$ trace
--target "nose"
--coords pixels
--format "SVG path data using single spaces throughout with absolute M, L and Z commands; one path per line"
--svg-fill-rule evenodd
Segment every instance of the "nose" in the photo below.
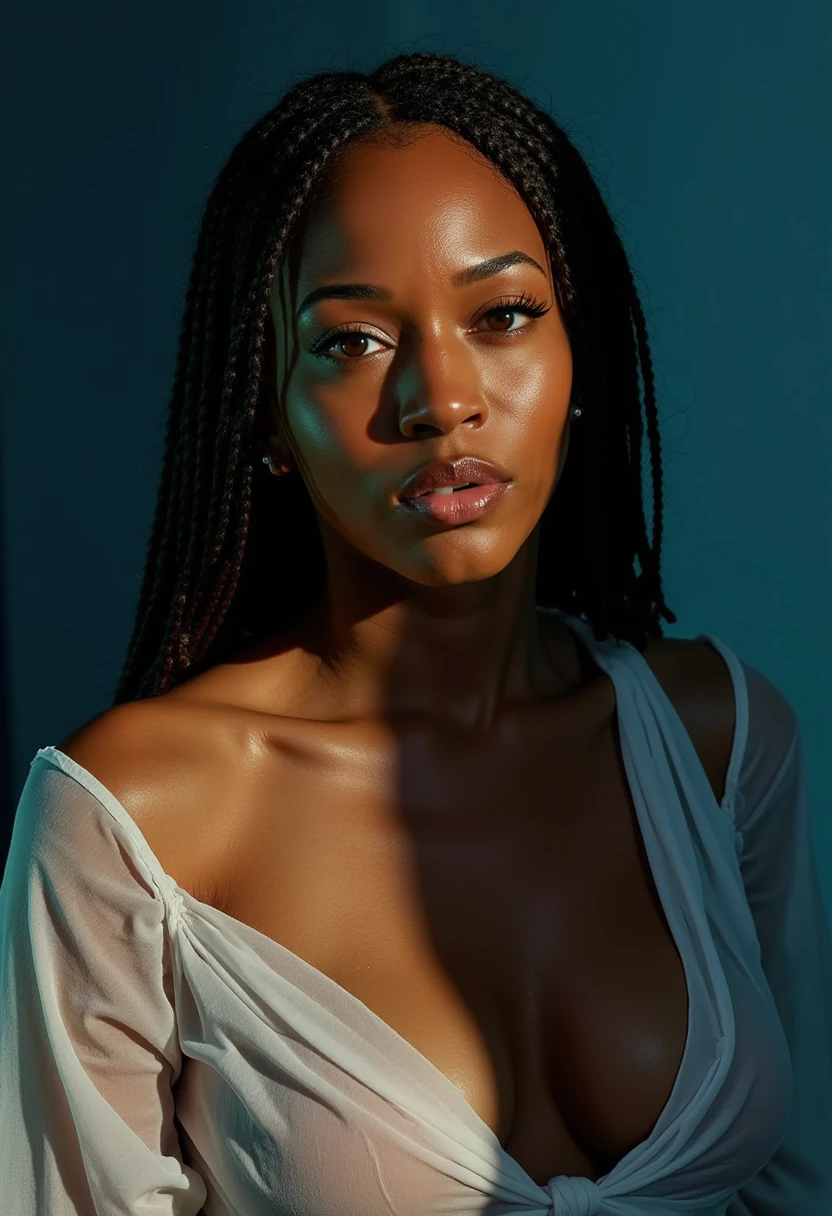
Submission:
M 473 361 L 462 352 L 452 349 L 453 344 L 436 335 L 418 340 L 398 379 L 399 425 L 401 433 L 409 437 L 418 437 L 428 431 L 448 433 L 464 422 L 481 426 L 487 419 L 488 411 Z

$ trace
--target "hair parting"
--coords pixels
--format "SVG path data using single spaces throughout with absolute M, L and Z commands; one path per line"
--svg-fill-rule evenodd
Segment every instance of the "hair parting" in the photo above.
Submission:
M 473 146 L 516 188 L 536 222 L 545 243 L 573 356 L 573 392 L 584 406 L 560 480 L 541 518 L 535 602 L 586 618 L 599 641 L 610 634 L 643 650 L 651 637 L 662 637 L 661 620 L 676 622 L 663 597 L 660 568 L 663 522 L 661 443 L 647 327 L 625 250 L 590 170 L 561 125 L 506 81 L 456 58 L 421 52 L 392 57 L 368 74 L 351 71 L 322 72 L 298 83 L 243 135 L 219 173 L 204 207 L 184 303 L 157 496 L 136 615 L 114 703 L 159 695 L 249 643 L 288 627 L 312 605 L 325 586 L 325 566 L 316 515 L 301 478 L 258 477 L 261 418 L 274 356 L 270 303 L 274 277 L 325 177 L 351 142 L 369 136 L 395 143 L 407 142 L 411 124 L 435 123 Z M 648 538 L 642 484 L 641 376 L 653 491 L 652 542 Z

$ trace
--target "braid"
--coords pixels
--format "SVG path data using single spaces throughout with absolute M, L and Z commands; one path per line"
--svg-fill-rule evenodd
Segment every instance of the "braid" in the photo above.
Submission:
M 544 239 L 574 362 L 574 378 L 587 409 L 571 433 L 569 459 L 541 519 L 536 602 L 585 616 L 598 639 L 613 634 L 643 649 L 651 636 L 662 636 L 660 619 L 677 620 L 664 601 L 660 571 L 663 522 L 661 449 L 654 378 L 645 319 L 622 242 L 588 167 L 562 127 L 506 81 L 454 58 L 422 52 L 394 57 L 370 73 L 326 71 L 299 82 L 243 135 L 218 175 L 204 209 L 183 310 L 159 487 L 137 610 L 115 702 L 160 694 L 239 647 L 242 640 L 277 632 L 298 618 L 324 584 L 325 566 L 316 515 L 300 478 L 273 480 L 254 476 L 258 417 L 267 392 L 273 336 L 270 309 L 274 276 L 327 174 L 350 143 L 373 133 L 393 143 L 407 139 L 412 124 L 437 124 L 475 147 L 519 191 Z M 643 500 L 640 373 L 643 386 L 653 490 L 652 545 L 648 539 Z

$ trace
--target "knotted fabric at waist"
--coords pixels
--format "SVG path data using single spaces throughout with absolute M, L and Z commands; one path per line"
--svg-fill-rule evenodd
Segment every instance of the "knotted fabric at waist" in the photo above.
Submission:
M 554 1203 L 553 1216 L 595 1216 L 600 1212 L 603 1198 L 600 1188 L 592 1180 L 578 1176 L 558 1175 L 550 1179 L 544 1189 L 548 1191 Z

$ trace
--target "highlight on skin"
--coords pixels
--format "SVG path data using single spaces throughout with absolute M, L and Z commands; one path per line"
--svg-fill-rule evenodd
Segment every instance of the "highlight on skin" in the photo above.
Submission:
M 293 625 L 320 598 L 326 571 L 316 512 L 300 475 L 274 478 L 261 468 L 261 423 L 275 360 L 271 307 L 274 277 L 288 256 L 322 184 L 351 144 L 371 136 L 399 147 L 408 137 L 407 124 L 436 124 L 468 142 L 493 164 L 521 196 L 543 237 L 574 365 L 573 395 L 583 414 L 571 430 L 568 461 L 541 518 L 535 595 L 538 605 L 563 609 L 588 621 L 597 640 L 612 635 L 642 649 L 677 617 L 664 602 L 660 567 L 663 521 L 663 478 L 655 386 L 645 320 L 623 244 L 587 165 L 560 125 L 506 81 L 457 59 L 428 52 L 395 56 L 371 72 L 323 71 L 297 84 L 244 135 L 219 173 L 203 212 L 183 312 L 158 494 L 135 621 L 114 703 L 159 695 L 242 648 Z M 652 479 L 652 541 L 648 535 L 642 496 L 642 387 Z

